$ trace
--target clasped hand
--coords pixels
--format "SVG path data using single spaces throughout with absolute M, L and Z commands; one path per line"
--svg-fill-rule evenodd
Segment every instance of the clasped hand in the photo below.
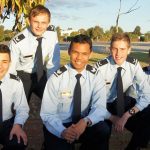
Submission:
M 85 130 L 87 126 L 86 122 L 82 119 L 79 120 L 81 121 L 77 122 L 79 123 L 73 124 L 64 130 L 61 135 L 63 138 L 67 140 L 67 142 L 71 144 L 72 143 L 76 140 L 78 140 L 80 136 Z

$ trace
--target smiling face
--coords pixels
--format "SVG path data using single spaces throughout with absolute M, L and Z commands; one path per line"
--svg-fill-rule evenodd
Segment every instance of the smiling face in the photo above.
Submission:
M 71 64 L 72 65 L 74 69 L 76 69 L 79 74 L 85 67 L 88 62 L 91 55 L 91 51 L 90 46 L 88 43 L 75 43 L 75 41 L 72 45 L 70 50 L 69 51 L 70 58 Z
M 4 77 L 8 70 L 10 65 L 10 57 L 8 53 L 0 53 L 0 80 Z
M 35 36 L 40 37 L 47 29 L 49 25 L 50 21 L 50 19 L 48 15 L 44 13 L 40 13 L 40 14 L 36 16 L 32 16 L 29 20 L 30 26 L 30 28 L 32 32 Z
M 112 44 L 110 49 L 111 51 L 112 56 L 116 64 L 120 65 L 119 66 L 123 64 L 127 57 L 130 52 L 130 48 L 127 42 L 123 40 L 117 40 L 119 41 L 114 41 Z

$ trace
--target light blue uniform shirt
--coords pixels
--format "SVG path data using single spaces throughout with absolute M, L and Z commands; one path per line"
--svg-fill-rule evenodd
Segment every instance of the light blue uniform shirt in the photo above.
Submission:
M 150 86 L 150 66 L 147 66 L 145 72 L 147 79 L 147 80 Z
M 132 86 L 132 85 L 137 88 L 136 89 L 138 94 L 138 96 L 136 100 L 137 101 L 136 106 L 139 110 L 142 110 L 150 104 L 150 87 L 147 82 L 145 75 L 137 59 L 134 59 L 130 57 L 126 58 L 128 59 L 120 66 L 123 68 L 121 72 L 122 76 L 123 87 L 123 91 L 126 92 L 128 88 Z M 113 60 L 112 56 L 110 56 L 96 63 L 95 67 L 100 71 L 104 78 L 106 83 L 107 97 L 107 101 L 108 103 L 112 102 L 116 99 L 117 95 L 116 86 L 116 82 L 117 68 L 119 67 Z M 110 117 L 110 115 L 107 116 Z
M 18 77 L 14 75 L 10 75 L 8 72 L 2 80 L 1 80 L 2 82 L 0 86 L 0 88 L 2 92 L 2 107 L 3 117 L 3 121 L 7 120 L 13 117 L 12 108 L 14 102 L 14 109 L 16 113 L 15 114 L 14 124 L 20 124 L 24 125 L 29 115 L 29 106 L 28 106 L 24 90 L 23 85 L 21 81 Z
M 12 39 L 9 46 L 11 51 L 12 62 L 12 66 L 11 67 L 10 72 L 15 72 L 15 70 L 20 71 L 18 70 L 23 70 L 23 71 L 28 73 L 32 73 L 36 71 L 34 65 L 36 61 L 35 60 L 35 55 L 38 44 L 37 37 L 34 36 L 31 32 L 29 28 L 27 28 L 24 30 Z M 56 32 L 47 30 L 42 36 L 42 49 L 43 63 L 45 67 L 45 71 L 47 71 L 47 77 L 48 77 L 55 71 L 60 67 L 60 48 L 58 43 L 57 34 Z
M 71 114 L 72 114 L 73 104 L 73 94 L 76 82 L 77 82 L 75 75 L 79 73 L 68 64 L 63 67 L 59 70 L 56 71 L 49 79 L 45 88 L 45 89 L 42 101 L 41 110 L 40 114 L 44 124 L 49 131 L 50 132 L 59 137 L 61 137 L 61 134 L 65 127 L 62 123 L 67 123 L 72 121 Z M 100 121 L 104 120 L 106 112 L 106 90 L 105 83 L 102 77 L 99 72 L 96 71 L 94 67 L 88 65 L 81 73 L 82 75 L 80 79 L 81 89 L 81 107 L 82 117 L 88 117 L 92 122 L 92 126 Z M 88 113 L 89 109 L 90 107 L 90 113 L 89 111 Z

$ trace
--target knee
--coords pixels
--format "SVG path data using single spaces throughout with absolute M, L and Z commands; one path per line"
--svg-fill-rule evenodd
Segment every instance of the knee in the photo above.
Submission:
M 102 121 L 98 123 L 96 129 L 96 133 L 99 137 L 100 138 L 105 138 L 103 139 L 108 138 L 109 138 L 111 133 L 111 127 L 106 123 L 108 122 Z
M 14 149 L 15 150 L 22 150 L 26 149 L 26 147 L 28 146 L 24 145 L 22 138 L 19 144 L 17 138 L 18 137 L 14 137 L 12 138 L 14 139 L 10 140 L 7 141 L 5 147 L 4 145 L 5 149 L 10 150 Z

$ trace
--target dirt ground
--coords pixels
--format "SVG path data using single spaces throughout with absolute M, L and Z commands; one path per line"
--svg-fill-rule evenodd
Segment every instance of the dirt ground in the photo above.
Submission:
M 41 150 L 42 145 L 43 141 L 42 124 L 42 122 L 39 115 L 41 102 L 35 95 L 33 95 L 29 105 L 30 107 L 30 116 L 26 124 L 25 125 L 25 129 L 27 133 L 28 137 L 28 141 L 29 141 L 28 145 L 27 150 Z M 126 131 L 122 134 L 117 134 L 112 133 L 110 141 L 110 149 L 108 150 L 124 150 L 125 147 L 130 139 L 131 135 L 132 134 L 127 131 Z M 144 150 L 150 150 L 150 144 L 148 149 L 141 149 Z M 78 147 L 75 149 L 78 150 Z M 1 146 L 0 148 L 1 150 Z
M 39 116 L 39 114 L 41 102 L 37 97 L 33 95 L 29 105 L 30 105 L 30 116 L 25 126 L 25 130 L 27 131 L 29 143 L 27 150 L 41 150 L 42 145 L 43 141 L 42 124 L 42 122 Z M 117 134 L 112 133 L 110 141 L 110 150 L 123 150 L 128 142 L 132 134 L 127 131 L 126 131 L 122 134 Z M 147 150 L 149 149 L 150 150 L 150 146 Z

